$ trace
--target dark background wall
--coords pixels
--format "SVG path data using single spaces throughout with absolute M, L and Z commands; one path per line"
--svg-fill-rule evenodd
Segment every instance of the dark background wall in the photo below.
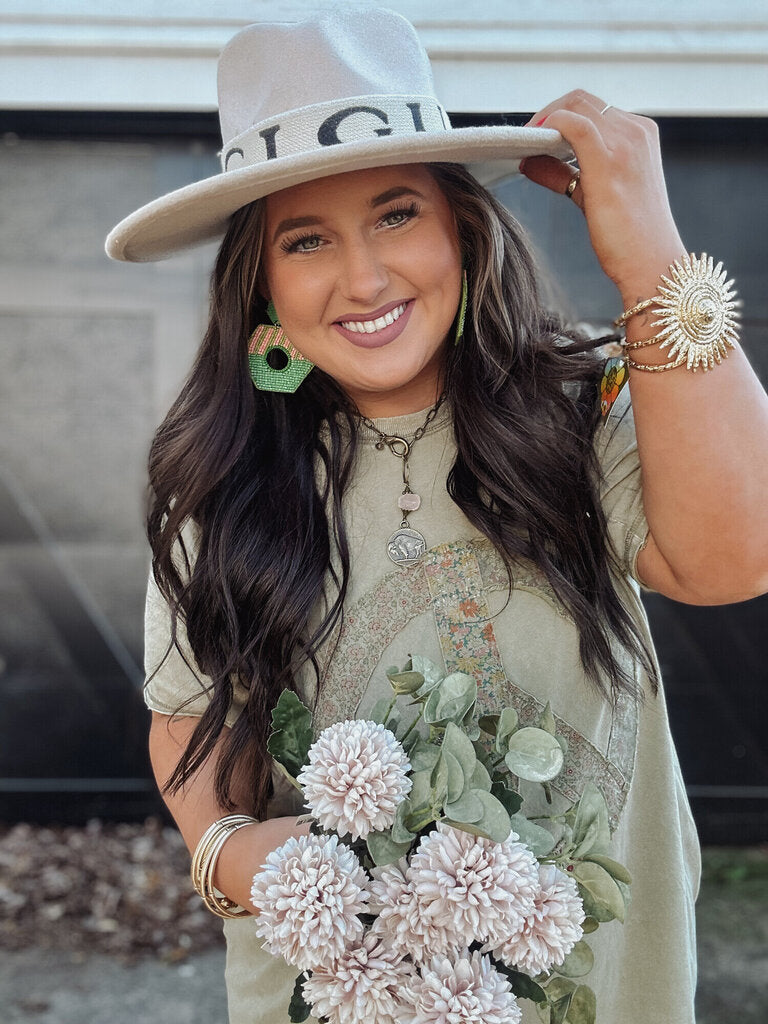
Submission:
M 159 809 L 145 754 L 146 715 L 140 698 L 141 618 L 148 559 L 141 524 L 145 452 L 149 438 L 192 358 L 203 323 L 211 248 L 151 268 L 115 266 L 103 256 L 103 237 L 121 216 L 164 191 L 216 172 L 216 124 L 211 116 L 10 112 L 0 115 L 0 350 L 4 358 L 0 382 L 0 820 L 83 820 L 91 816 L 131 818 Z M 761 730 L 768 707 L 764 661 L 767 598 L 720 608 L 691 608 L 649 594 L 647 604 L 664 674 L 672 723 L 697 821 L 705 841 L 743 842 L 768 839 L 768 755 Z M 690 251 L 708 251 L 728 267 L 744 301 L 744 344 L 764 382 L 768 377 L 768 296 L 766 292 L 768 205 L 763 183 L 768 137 L 763 119 L 667 119 L 660 122 L 672 207 Z M 618 312 L 618 294 L 598 270 L 577 208 L 519 178 L 499 187 L 499 195 L 526 226 L 559 289 L 557 299 L 575 319 L 606 326 Z

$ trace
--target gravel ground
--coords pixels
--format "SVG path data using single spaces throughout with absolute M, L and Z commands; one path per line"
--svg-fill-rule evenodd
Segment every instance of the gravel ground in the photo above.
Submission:
M 188 855 L 177 832 L 151 820 L 143 825 L 103 825 L 95 821 L 85 828 L 36 828 L 26 825 L 0 829 L 0 1021 L 4 1024 L 133 1024 L 137 1021 L 167 1024 L 226 1024 L 223 972 L 224 956 L 220 922 L 202 908 L 188 878 Z M 705 849 L 704 876 L 698 907 L 700 977 L 698 1024 L 764 1024 L 768 1018 L 768 846 L 748 849 Z

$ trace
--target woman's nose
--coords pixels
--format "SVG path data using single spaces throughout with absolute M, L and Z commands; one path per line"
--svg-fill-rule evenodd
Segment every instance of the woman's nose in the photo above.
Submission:
M 382 262 L 374 244 L 366 240 L 347 246 L 341 270 L 341 289 L 346 299 L 364 304 L 368 304 L 382 293 L 388 283 L 389 277 L 385 266 Z

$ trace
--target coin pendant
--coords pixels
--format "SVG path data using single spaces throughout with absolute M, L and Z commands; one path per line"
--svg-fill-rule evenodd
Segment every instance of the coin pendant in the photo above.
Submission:
M 418 531 L 408 527 L 401 527 L 390 537 L 387 543 L 387 553 L 391 560 L 398 565 L 407 567 L 418 562 L 425 552 L 427 547 L 425 539 Z

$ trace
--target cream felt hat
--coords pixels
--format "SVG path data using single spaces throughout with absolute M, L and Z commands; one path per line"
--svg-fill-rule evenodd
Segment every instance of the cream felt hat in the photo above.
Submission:
M 342 172 L 402 163 L 503 161 L 508 174 L 524 156 L 547 154 L 567 159 L 573 154 L 558 132 L 540 128 L 498 126 L 452 129 L 446 112 L 436 99 L 429 60 L 411 24 L 397 13 L 384 9 L 346 7 L 296 23 L 260 23 L 244 28 L 223 48 L 218 67 L 219 110 L 223 143 L 220 173 L 154 200 L 120 222 L 107 237 L 106 252 L 114 259 L 138 262 L 156 260 L 222 235 L 232 214 L 251 201 L 302 182 Z

